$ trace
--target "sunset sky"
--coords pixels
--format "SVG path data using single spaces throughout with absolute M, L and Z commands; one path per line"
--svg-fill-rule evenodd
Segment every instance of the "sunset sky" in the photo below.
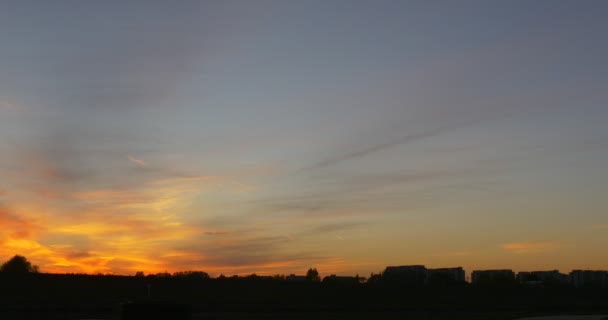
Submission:
M 0 3 L 0 262 L 21 253 L 45 272 L 71 272 L 128 274 L 202 270 L 212 274 L 301 274 L 315 266 L 321 274 L 368 275 L 390 265 L 424 264 L 428 267 L 462 266 L 467 270 L 497 268 L 535 270 L 608 269 L 608 1 L 264 1 L 9 1 Z

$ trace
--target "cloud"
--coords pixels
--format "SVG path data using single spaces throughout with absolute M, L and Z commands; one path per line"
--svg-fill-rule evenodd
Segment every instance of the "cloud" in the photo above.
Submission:
M 264 228 L 251 228 L 247 229 L 236 229 L 221 232 L 205 231 L 200 232 L 198 237 L 190 237 L 171 249 L 178 253 L 169 259 L 165 259 L 168 263 L 167 268 L 173 270 L 191 269 L 195 267 L 202 268 L 209 273 L 240 274 L 248 273 L 269 274 L 290 272 L 303 273 L 311 264 L 327 261 L 330 257 L 298 245 L 292 237 L 274 232 Z
M 514 242 L 512 243 L 507 243 L 499 245 L 501 248 L 515 254 L 529 254 L 547 252 L 556 250 L 564 246 L 560 243 L 554 242 Z
M 364 221 L 359 221 L 355 222 L 348 222 L 328 224 L 323 225 L 313 228 L 312 231 L 320 233 L 335 232 L 354 229 L 372 224 L 372 222 Z
M 597 225 L 593 225 L 592 224 L 591 229 L 598 230 L 608 230 L 608 224 L 595 224 Z
M 136 158 L 128 154 L 127 159 L 130 161 L 141 167 L 146 167 L 147 165 L 143 160 L 139 159 Z
M 231 220 L 251 220 L 271 216 L 274 222 L 293 220 L 305 222 L 327 222 L 337 218 L 349 217 L 353 218 L 373 215 L 397 209 L 402 212 L 418 210 L 422 207 L 433 205 L 426 194 L 440 188 L 488 188 L 488 184 L 481 183 L 478 178 L 500 172 L 499 164 L 491 163 L 472 162 L 464 164 L 450 164 L 436 169 L 430 168 L 407 170 L 392 173 L 328 172 L 321 175 L 307 178 L 304 182 L 304 190 L 281 190 L 281 193 L 263 193 L 255 198 L 247 199 L 244 203 L 249 209 L 246 214 Z M 226 223 L 227 217 L 222 217 L 220 223 Z
M 16 110 L 19 108 L 16 105 L 8 102 L 2 101 L 0 101 L 0 110 Z
M 186 175 L 176 176 L 166 172 L 159 176 L 154 172 L 149 175 L 149 166 L 137 176 L 130 176 L 129 183 L 123 183 L 116 171 L 123 173 L 124 161 L 114 155 L 108 159 L 115 162 L 110 167 L 119 169 L 106 171 L 106 175 L 91 175 L 83 177 L 86 181 L 73 180 L 57 167 L 61 162 L 57 151 L 46 152 L 23 154 L 21 165 L 29 166 L 28 176 L 7 180 L 21 182 L 26 187 L 12 189 L 6 200 L 20 205 L 16 210 L 0 205 L 0 258 L 18 253 L 25 255 L 45 272 L 112 272 L 128 274 L 135 270 L 157 271 L 172 270 L 170 262 L 158 256 L 158 252 L 165 252 L 185 239 L 190 239 L 206 231 L 188 223 L 188 208 L 195 197 L 211 189 L 238 192 L 244 187 L 232 178 L 221 176 Z M 47 219 L 44 223 L 15 214 L 21 212 L 31 212 Z M 55 197 L 40 197 L 38 190 L 57 190 Z M 221 229 L 206 234 L 223 235 Z M 68 153 L 78 157 L 78 151 L 69 149 Z M 67 166 L 73 173 L 77 168 Z M 197 257 L 190 257 L 190 261 L 196 261 Z M 34 196 L 35 202 L 28 202 Z
M 330 166 L 336 165 L 342 162 L 359 158 L 388 149 L 392 148 L 436 135 L 441 133 L 445 130 L 437 129 L 405 136 L 395 140 L 369 146 L 360 149 L 323 160 L 301 169 L 298 171 L 305 171 L 319 169 Z
M 69 43 L 57 50 L 70 53 L 50 55 L 48 63 L 62 88 L 71 88 L 71 90 L 62 90 L 58 98 L 57 104 L 116 111 L 142 107 L 148 108 L 158 106 L 164 100 L 173 97 L 180 81 L 192 70 L 192 65 L 201 59 L 203 50 L 200 32 L 193 32 L 203 20 L 197 14 L 200 4 L 192 4 L 175 8 L 162 8 L 163 15 L 134 22 L 130 15 L 141 11 L 141 8 L 126 6 L 121 7 L 119 15 L 112 11 L 115 16 L 115 25 L 120 27 L 121 32 L 115 33 L 107 32 L 113 27 L 108 27 L 105 22 L 88 24 L 88 32 L 74 33 L 81 45 L 76 48 Z M 91 31 L 100 35 L 92 40 L 89 35 Z M 98 10 L 102 12 L 112 8 L 104 7 Z M 172 14 L 177 14 L 180 18 L 175 20 Z
M 456 117 L 441 121 L 443 124 L 429 128 L 422 129 L 416 132 L 399 136 L 393 139 L 388 139 L 384 142 L 363 146 L 355 150 L 348 152 L 319 161 L 296 171 L 299 172 L 314 170 L 336 165 L 346 161 L 354 160 L 390 149 L 398 147 L 447 133 L 454 130 L 478 124 L 484 121 L 494 120 L 508 115 L 510 113 L 500 112 L 496 112 L 493 110 L 482 110 L 475 113 L 464 118 Z
M 471 251 L 448 251 L 446 252 L 442 252 L 431 254 L 428 256 L 435 257 L 463 257 L 472 256 L 478 253 Z
M 220 236 L 229 235 L 232 233 L 228 232 L 223 232 L 211 231 L 207 231 L 203 233 L 203 234 L 207 236 Z
M 6 240 L 6 237 L 13 239 L 25 239 L 29 238 L 33 234 L 41 229 L 31 220 L 15 215 L 8 208 L 0 206 L 0 226 L 3 231 L 0 232 L 0 236 L 4 235 Z
M 204 226 L 209 226 L 209 222 L 199 222 L 201 231 L 198 237 L 191 237 L 183 241 L 172 249 L 183 254 L 167 259 L 169 264 L 167 268 L 171 270 L 189 269 L 198 266 L 211 273 L 238 274 L 254 273 L 262 274 L 285 273 L 302 273 L 313 265 L 323 266 L 321 272 L 346 272 L 354 267 L 344 260 L 328 253 L 319 251 L 316 246 L 309 246 L 311 241 L 317 241 L 320 234 L 327 234 L 336 239 L 345 240 L 341 235 L 333 233 L 351 230 L 371 224 L 373 222 L 361 221 L 338 221 L 322 224 L 308 221 L 296 230 L 289 230 L 296 224 L 293 219 L 278 220 L 273 218 L 271 222 L 247 222 L 238 225 L 239 220 L 244 217 L 239 216 L 235 221 L 224 221 L 218 225 L 224 228 L 217 231 L 204 230 Z
M 53 131 L 40 139 L 35 146 L 25 145 L 14 154 L 16 166 L 24 169 L 6 172 L 5 181 L 11 185 L 10 193 L 3 192 L 2 200 L 19 206 L 14 208 L 0 206 L 0 257 L 9 257 L 17 253 L 25 255 L 45 272 L 113 272 L 127 275 L 137 270 L 160 272 L 166 270 L 177 271 L 201 260 L 198 252 L 183 258 L 183 264 L 173 265 L 172 258 L 160 256 L 183 242 L 204 235 L 206 239 L 221 239 L 231 236 L 230 232 L 221 228 L 208 230 L 189 223 L 192 214 L 188 209 L 196 198 L 208 191 L 233 193 L 250 192 L 254 187 L 242 183 L 231 177 L 220 175 L 203 175 L 153 166 L 131 155 L 127 159 L 138 166 L 125 167 L 125 149 L 119 144 L 115 150 L 112 146 L 117 137 L 93 134 L 84 138 L 78 128 L 73 136 L 65 130 Z M 30 213 L 36 220 L 16 214 L 21 212 Z M 258 257 L 246 256 L 247 261 L 257 261 Z M 238 253 L 227 257 L 238 261 Z M 85 141 L 94 141 L 90 145 Z
M 44 272 L 78 272 L 97 273 L 95 272 L 130 274 L 136 270 L 146 270 L 163 271 L 167 269 L 168 263 L 161 253 L 171 252 L 171 246 L 184 239 L 190 239 L 200 232 L 196 227 L 191 227 L 172 219 L 165 220 L 159 219 L 153 215 L 148 220 L 144 217 L 138 218 L 131 215 L 110 215 L 105 210 L 100 213 L 106 215 L 104 219 L 97 217 L 90 217 L 90 221 L 76 224 L 68 224 L 58 221 L 56 226 L 49 227 L 46 233 L 41 236 L 39 241 L 31 241 L 24 243 L 13 243 L 13 248 L 16 244 L 23 247 L 27 244 L 30 248 L 44 249 L 46 255 L 37 257 Z

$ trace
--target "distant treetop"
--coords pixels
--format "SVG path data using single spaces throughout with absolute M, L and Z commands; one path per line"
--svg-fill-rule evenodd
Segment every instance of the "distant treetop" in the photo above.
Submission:
M 316 282 L 320 282 L 320 280 L 321 280 L 318 272 L 316 268 L 311 268 L 307 271 L 306 278 L 309 281 Z
M 16 255 L 1 265 L 0 272 L 13 273 L 38 273 L 39 269 L 37 265 L 32 265 L 24 256 Z

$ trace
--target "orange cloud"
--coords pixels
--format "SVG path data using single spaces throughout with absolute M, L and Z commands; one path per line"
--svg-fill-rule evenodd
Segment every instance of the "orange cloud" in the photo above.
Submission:
M 554 242 L 515 242 L 513 243 L 507 243 L 500 245 L 501 248 L 515 254 L 527 254 L 538 253 L 556 250 L 562 246 L 561 244 Z
M 0 207 L 0 227 L 4 230 L 0 232 L 0 235 L 8 235 L 10 238 L 23 239 L 30 237 L 32 233 L 41 229 L 34 225 L 33 221 L 16 215 L 10 212 L 8 208 L 4 207 Z
M 199 226 L 188 224 L 183 215 L 194 197 L 210 188 L 216 188 L 215 184 L 222 183 L 226 178 L 219 176 L 197 176 L 173 178 L 152 181 L 130 189 L 102 189 L 72 193 L 69 198 L 77 200 L 84 206 L 82 211 L 76 211 L 68 215 L 62 215 L 66 219 L 53 221 L 54 226 L 50 227 L 47 234 L 51 235 L 47 248 L 51 253 L 40 266 L 42 270 L 48 272 L 96 272 L 130 274 L 140 270 L 151 272 L 176 271 L 186 269 L 201 268 L 202 257 L 198 254 L 173 250 L 180 243 L 204 234 L 206 230 L 201 230 Z M 76 239 L 83 239 L 87 244 L 83 246 L 75 246 Z M 183 261 L 175 266 L 175 261 Z
M 24 183 L 29 188 L 19 188 L 7 195 L 12 208 L 0 207 L 0 260 L 5 260 L 16 254 L 21 254 L 40 267 L 41 272 L 58 273 L 105 273 L 132 274 L 140 270 L 149 273 L 186 270 L 203 270 L 213 274 L 244 274 L 248 273 L 269 274 L 290 272 L 303 273 L 312 263 L 326 260 L 307 257 L 296 257 L 288 252 L 264 252 L 258 249 L 254 252 L 243 246 L 250 240 L 242 237 L 238 230 L 219 228 L 205 229 L 197 220 L 200 216 L 193 216 L 189 209 L 193 200 L 208 191 L 238 193 L 251 193 L 255 188 L 225 176 L 206 176 L 172 177 L 145 181 L 140 179 L 140 184 L 115 188 L 101 182 L 96 189 L 79 189 L 77 184 L 64 184 L 66 178 L 64 172 L 41 154 L 29 153 L 21 163 L 31 169 Z M 232 236 L 237 243 L 221 246 L 232 250 L 227 257 L 223 251 L 207 247 Z M 244 254 L 250 254 L 243 259 L 238 258 Z M 267 242 L 262 241 L 257 248 Z

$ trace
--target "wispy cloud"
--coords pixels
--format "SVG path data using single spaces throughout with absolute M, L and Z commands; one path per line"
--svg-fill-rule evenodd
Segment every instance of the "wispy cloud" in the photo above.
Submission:
M 304 171 L 318 169 L 338 164 L 342 162 L 359 158 L 378 152 L 426 138 L 439 134 L 445 130 L 438 129 L 407 135 L 396 140 L 369 146 L 350 152 L 325 159 L 303 168 L 299 171 Z
M 591 226 L 591 229 L 600 230 L 608 230 L 608 224 L 596 224 Z
M 147 165 L 144 161 L 133 156 L 129 155 L 127 155 L 127 159 L 133 163 L 141 167 L 146 167 Z
M 68 104 L 74 104 L 85 107 L 119 111 L 135 107 L 153 108 L 158 102 L 172 97 L 178 84 L 185 74 L 190 71 L 189 66 L 199 60 L 203 51 L 200 40 L 192 32 L 188 32 L 199 19 L 193 19 L 191 15 L 200 5 L 194 4 L 188 8 L 188 14 L 180 14 L 184 18 L 177 21 L 163 19 L 143 20 L 137 23 L 145 28 L 127 27 L 130 23 L 126 22 L 123 32 L 116 34 L 109 38 L 101 37 L 85 48 L 77 48 L 78 53 L 69 59 L 60 56 L 53 59 L 55 75 L 62 86 L 66 84 L 73 90 L 65 91 L 58 98 Z M 125 13 L 135 8 L 121 8 Z M 64 50 L 72 50 L 68 44 Z M 173 34 L 180 34 L 179 37 L 169 36 Z
M 41 198 L 33 188 L 23 188 L 9 194 L 8 202 L 20 203 L 34 195 L 39 201 L 13 209 L 5 206 L 0 206 L 0 240 L 0 259 L 17 253 L 25 255 L 46 272 L 114 272 L 128 275 L 137 270 L 156 271 L 175 270 L 165 258 L 157 256 L 159 252 L 167 252 L 177 243 L 208 231 L 206 235 L 224 235 L 223 230 L 209 230 L 187 224 L 188 208 L 193 198 L 207 191 L 216 190 L 240 192 L 244 187 L 232 178 L 221 176 L 202 176 L 198 175 L 182 176 L 139 176 L 136 184 L 107 183 L 99 176 L 88 177 L 89 183 L 83 186 L 63 183 L 65 176 L 44 153 L 39 156 L 33 155 L 29 157 L 28 165 L 35 170 L 28 179 L 35 188 L 61 189 L 59 197 Z M 31 219 L 27 216 L 18 214 L 23 212 L 39 214 L 41 218 Z M 189 264 L 185 262 L 179 267 L 188 268 Z M 37 221 L 45 217 L 53 217 L 45 221 Z M 190 262 L 197 261 L 195 257 L 189 257 Z M 190 264 L 190 268 L 203 266 Z
M 467 257 L 476 254 L 475 252 L 471 251 L 449 251 L 447 252 L 443 252 L 432 254 L 429 256 L 436 257 Z
M 12 213 L 10 209 L 6 207 L 0 206 L 0 226 L 4 231 L 0 232 L 0 236 L 3 236 L 6 240 L 6 238 L 19 239 L 25 239 L 31 236 L 33 232 L 39 231 L 40 228 L 31 220 L 26 218 L 20 217 L 13 213 Z
M 205 231 L 203 234 L 207 236 L 223 236 L 232 234 L 230 232 L 216 231 Z
M 189 253 L 182 258 L 172 259 L 171 268 L 183 269 L 187 265 L 204 266 L 206 270 L 213 272 L 217 270 L 224 273 L 247 273 L 256 272 L 260 273 L 293 272 L 305 272 L 305 267 L 317 262 L 325 261 L 327 257 L 305 249 L 298 249 L 293 247 L 293 239 L 283 235 L 269 235 L 258 230 L 242 230 L 234 232 L 225 233 L 220 237 L 209 237 L 209 232 L 202 232 L 199 239 L 190 239 L 174 249 L 180 252 Z
M 546 252 L 555 250 L 564 246 L 560 243 L 554 242 L 514 242 L 512 243 L 507 243 L 499 245 L 501 248 L 515 254 L 528 254 Z
M 311 231 L 321 233 L 332 232 L 336 232 L 354 229 L 358 228 L 372 224 L 372 222 L 364 221 L 359 221 L 357 222 L 348 222 L 328 224 L 323 225 L 316 227 Z
M 444 124 L 426 129 L 420 130 L 416 132 L 403 135 L 392 140 L 375 144 L 367 145 L 355 150 L 324 159 L 313 164 L 302 168 L 296 172 L 300 172 L 319 169 L 339 164 L 343 162 L 358 159 L 369 155 L 405 145 L 447 133 L 451 131 L 477 124 L 481 122 L 499 118 L 506 115 L 495 111 L 494 113 L 486 111 L 464 119 L 453 119 Z

